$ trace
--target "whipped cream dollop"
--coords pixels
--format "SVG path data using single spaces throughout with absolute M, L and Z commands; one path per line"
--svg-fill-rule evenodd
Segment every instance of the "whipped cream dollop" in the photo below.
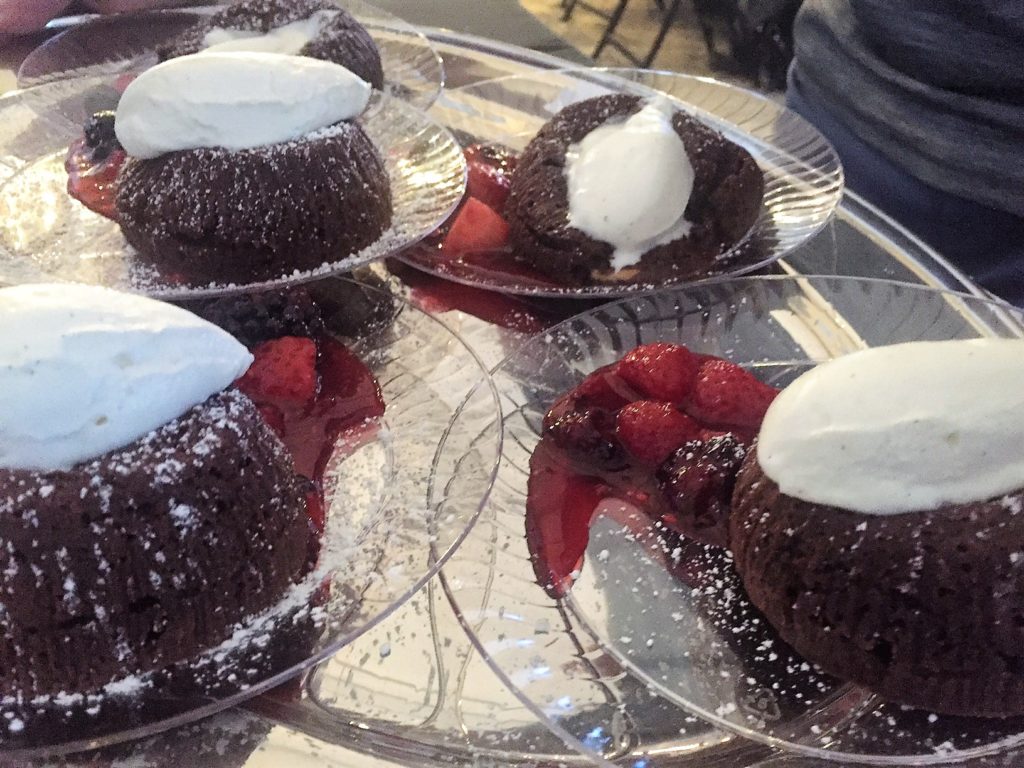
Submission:
M 681 140 L 672 125 L 673 107 L 666 98 L 650 100 L 639 112 L 623 120 L 607 123 L 593 130 L 567 150 L 565 170 L 568 189 L 569 224 L 595 239 L 611 244 L 614 249 L 610 264 L 615 271 L 637 264 L 646 251 L 686 235 L 692 225 L 683 217 L 694 185 L 694 170 Z
M 758 439 L 758 461 L 764 472 L 786 494 L 803 500 L 870 514 L 894 514 L 990 499 L 1024 487 L 1024 340 L 978 339 L 936 342 L 917 342 L 874 348 L 843 356 L 810 370 L 783 390 L 768 409 Z
M 312 40 L 319 35 L 324 26 L 337 15 L 337 11 L 321 10 L 306 18 L 283 25 L 265 33 L 255 30 L 245 30 L 215 27 L 210 29 L 204 36 L 200 53 L 245 51 L 262 52 L 296 55 Z
M 0 289 L 0 459 L 0 467 L 9 469 L 60 470 L 126 445 L 165 424 L 229 385 L 248 368 L 253 359 L 246 348 L 223 330 L 176 306 L 95 286 L 71 284 L 37 284 Z
M 305 57 L 263 52 L 223 52 L 198 54 L 171 59 L 145 71 L 124 90 L 116 112 L 115 133 L 128 155 L 146 159 L 177 150 L 219 147 L 234 151 L 289 141 L 363 113 L 371 96 L 371 86 L 346 68 L 333 63 Z

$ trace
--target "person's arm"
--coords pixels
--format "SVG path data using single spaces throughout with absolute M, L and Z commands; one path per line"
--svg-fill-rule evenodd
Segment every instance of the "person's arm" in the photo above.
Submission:
M 41 29 L 48 21 L 61 13 L 71 4 L 71 0 L 0 0 L 0 34 L 25 34 Z M 111 13 L 140 10 L 176 4 L 168 0 L 85 0 L 85 6 L 101 13 Z
M 0 33 L 24 34 L 38 30 L 48 21 L 59 14 L 70 4 L 70 0 L 0 0 Z
M 101 13 L 114 13 L 143 10 L 168 6 L 181 5 L 181 0 L 85 0 L 85 5 L 90 7 Z

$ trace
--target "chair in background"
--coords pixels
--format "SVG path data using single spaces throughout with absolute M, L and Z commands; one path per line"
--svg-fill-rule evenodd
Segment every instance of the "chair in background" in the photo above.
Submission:
M 602 36 L 590 57 L 596 59 L 608 45 L 617 50 L 635 66 L 648 68 L 656 56 L 672 23 L 676 16 L 682 0 L 670 0 L 670 4 L 666 6 L 666 0 L 652 0 L 660 12 L 662 19 L 655 42 L 645 56 L 641 57 L 637 55 L 614 35 L 630 0 L 618 0 L 614 9 L 610 12 L 594 6 L 585 0 L 562 0 L 562 20 L 568 22 L 577 6 L 608 21 Z
M 801 0 L 691 0 L 712 68 L 748 77 L 764 90 L 780 90 L 784 88 L 786 71 L 792 56 L 792 23 Z M 596 60 L 607 46 L 619 51 L 634 66 L 650 69 L 679 13 L 684 0 L 652 0 L 659 10 L 660 22 L 654 41 L 644 56 L 636 54 L 615 35 L 630 0 L 618 0 L 610 12 L 582 0 L 562 0 L 562 21 L 568 21 L 578 6 L 605 19 L 607 23 L 600 39 L 591 56 Z M 725 52 L 720 52 L 716 43 L 718 36 L 724 36 Z

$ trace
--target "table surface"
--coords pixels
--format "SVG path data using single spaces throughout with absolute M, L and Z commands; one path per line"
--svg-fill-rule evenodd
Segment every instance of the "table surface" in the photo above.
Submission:
M 339 654 L 322 668 L 321 683 L 333 686 L 336 709 L 263 697 L 247 707 L 159 737 L 143 747 L 128 746 L 88 764 L 96 766 L 134 765 L 159 768 L 182 765 L 179 746 L 190 744 L 189 754 L 206 754 L 190 764 L 259 768 L 289 764 L 291 768 L 321 766 L 382 768 L 400 765 L 503 765 L 507 762 L 476 738 L 487 715 L 472 714 L 480 700 L 522 715 L 523 725 L 506 746 L 511 751 L 547 753 L 547 759 L 521 754 L 516 764 L 585 764 L 585 760 L 554 738 L 480 663 L 434 581 L 395 613 L 393 617 Z M 444 58 L 451 86 L 531 68 L 560 66 L 566 61 L 546 55 L 555 52 L 581 62 L 582 58 L 510 0 L 376 0 L 377 4 L 415 23 L 427 23 L 470 33 L 495 34 L 513 47 L 435 29 L 427 31 Z M 786 262 L 792 271 L 885 277 L 975 293 L 975 288 L 932 251 L 855 196 L 847 195 L 832 225 Z M 489 366 L 498 363 L 511 335 L 460 311 L 443 312 L 442 318 L 475 347 Z M 418 642 L 392 648 L 386 658 L 376 651 L 400 625 L 428 627 Z M 7 76 L 38 38 L 3 49 Z M 223 763 L 224 753 L 241 752 L 239 759 Z M 365 716 L 356 721 L 347 704 Z M 38 762 L 39 767 L 63 764 Z

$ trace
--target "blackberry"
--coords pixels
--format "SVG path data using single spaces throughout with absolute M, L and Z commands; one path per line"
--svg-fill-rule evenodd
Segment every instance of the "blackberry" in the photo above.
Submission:
M 183 307 L 222 328 L 248 347 L 252 347 L 267 340 L 288 336 L 301 336 L 315 338 L 324 332 L 324 322 L 320 307 L 305 287 L 299 287 L 208 299 L 201 299 L 182 302 Z
M 122 149 L 115 132 L 115 112 L 107 110 L 94 113 L 89 117 L 84 126 L 84 133 L 86 145 L 92 150 L 93 161 L 101 161 L 106 159 L 113 151 Z
M 391 324 L 398 310 L 396 303 L 385 282 L 372 273 L 365 272 L 359 275 L 359 282 L 337 279 L 326 279 L 310 284 L 307 290 L 320 309 L 324 327 L 329 332 L 339 337 L 356 338 L 365 336 Z
M 708 544 L 727 546 L 728 519 L 731 506 L 731 498 L 737 474 L 746 455 L 746 447 L 731 433 L 707 439 L 690 441 L 676 451 L 662 464 L 657 473 L 659 487 L 669 507 L 677 517 L 668 523 L 683 534 Z
M 613 437 L 615 422 L 615 414 L 604 409 L 593 407 L 571 407 L 552 419 L 544 428 L 544 434 L 550 437 L 556 444 L 573 458 L 594 468 L 605 470 L 622 470 L 628 463 L 624 450 Z

